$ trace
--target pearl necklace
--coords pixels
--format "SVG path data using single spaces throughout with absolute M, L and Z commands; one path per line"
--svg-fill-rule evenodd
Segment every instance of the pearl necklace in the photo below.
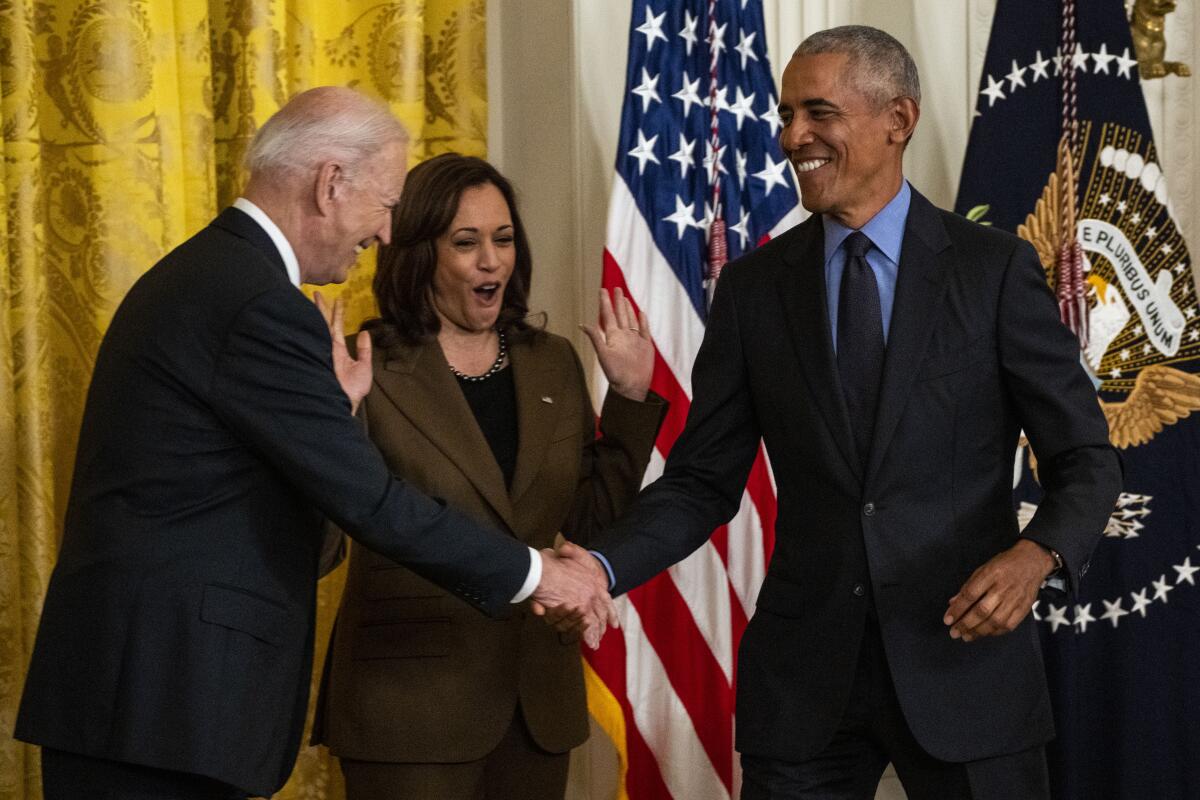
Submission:
M 503 366 L 507 353 L 505 337 L 503 331 L 497 331 L 499 343 L 499 349 L 497 357 L 490 367 L 485 373 L 475 376 L 468 375 L 458 370 L 452 365 L 448 364 L 449 368 L 456 378 L 470 382 L 480 382 L 490 377 L 500 371 Z

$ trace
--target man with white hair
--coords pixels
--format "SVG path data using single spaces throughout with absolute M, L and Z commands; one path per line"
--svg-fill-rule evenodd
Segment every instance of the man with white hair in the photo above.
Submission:
M 323 87 L 300 94 L 263 125 L 249 151 L 246 194 L 137 281 L 115 314 L 99 352 L 84 415 L 59 558 L 48 591 L 14 735 L 42 747 L 45 800 L 223 798 L 273 794 L 290 775 L 304 725 L 312 661 L 316 584 L 324 518 L 492 616 L 527 598 L 574 615 L 594 638 L 612 615 L 611 599 L 581 567 L 529 549 L 510 536 L 491 531 L 394 478 L 350 412 L 371 381 L 370 353 L 351 359 L 336 328 L 298 291 L 299 284 L 341 282 L 360 251 L 388 238 L 406 172 L 406 133 L 386 108 L 348 88 Z

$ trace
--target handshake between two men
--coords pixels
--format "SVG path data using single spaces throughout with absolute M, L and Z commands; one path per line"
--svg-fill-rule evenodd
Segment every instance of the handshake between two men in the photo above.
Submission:
M 614 603 L 608 591 L 609 581 L 606 572 L 598 560 L 587 550 L 570 542 L 563 542 L 554 550 L 547 548 L 540 551 L 542 566 L 541 579 L 531 596 L 531 610 L 561 632 L 579 632 L 588 646 L 596 649 L 608 626 L 620 627 Z
M 563 541 L 554 549 L 546 548 L 540 551 L 542 568 L 539 582 L 530 596 L 532 610 L 559 631 L 579 633 L 587 645 L 595 649 L 608 626 L 619 627 L 615 607 L 609 592 L 609 576 L 599 560 L 588 551 L 568 541 Z M 632 402 L 642 404 L 647 400 L 654 364 L 654 349 L 645 315 L 635 310 L 627 296 L 618 287 L 611 296 L 602 289 L 599 296 L 600 324 L 580 326 L 593 343 L 598 361 L 613 392 Z M 329 330 L 332 346 L 332 363 L 336 377 L 355 412 L 373 384 L 371 335 L 363 330 L 354 339 L 354 353 L 347 345 L 344 335 L 344 300 L 340 298 L 331 304 L 317 291 L 313 299 Z

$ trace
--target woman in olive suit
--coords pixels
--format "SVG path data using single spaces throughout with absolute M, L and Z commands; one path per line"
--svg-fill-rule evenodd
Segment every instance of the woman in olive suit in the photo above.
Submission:
M 602 296 L 600 325 L 585 327 L 610 385 L 599 419 L 599 436 L 580 361 L 567 339 L 541 331 L 526 320 L 532 260 L 510 183 L 488 163 L 476 158 L 446 153 L 413 168 L 393 218 L 392 242 L 381 250 L 374 286 L 382 316 L 368 326 L 373 342 L 373 384 L 358 412 L 396 475 L 536 548 L 554 547 L 557 533 L 585 547 L 590 534 L 614 519 L 637 494 L 666 405 L 649 391 L 654 351 L 645 322 L 619 292 Z M 561 799 L 565 790 L 569 752 L 589 735 L 578 637 L 558 632 L 522 605 L 506 620 L 491 620 L 388 558 L 355 545 L 320 696 L 315 738 L 341 759 L 349 800 Z

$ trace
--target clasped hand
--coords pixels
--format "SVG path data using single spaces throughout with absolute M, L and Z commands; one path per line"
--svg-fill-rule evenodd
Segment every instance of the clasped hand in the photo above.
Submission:
M 541 551 L 543 569 L 541 579 L 532 596 L 531 610 L 561 632 L 581 632 L 585 643 L 593 649 L 597 648 L 602 637 L 608 626 L 619 627 L 615 605 L 608 591 L 608 575 L 598 560 L 586 550 L 569 542 L 563 542 L 556 551 L 546 548 Z

